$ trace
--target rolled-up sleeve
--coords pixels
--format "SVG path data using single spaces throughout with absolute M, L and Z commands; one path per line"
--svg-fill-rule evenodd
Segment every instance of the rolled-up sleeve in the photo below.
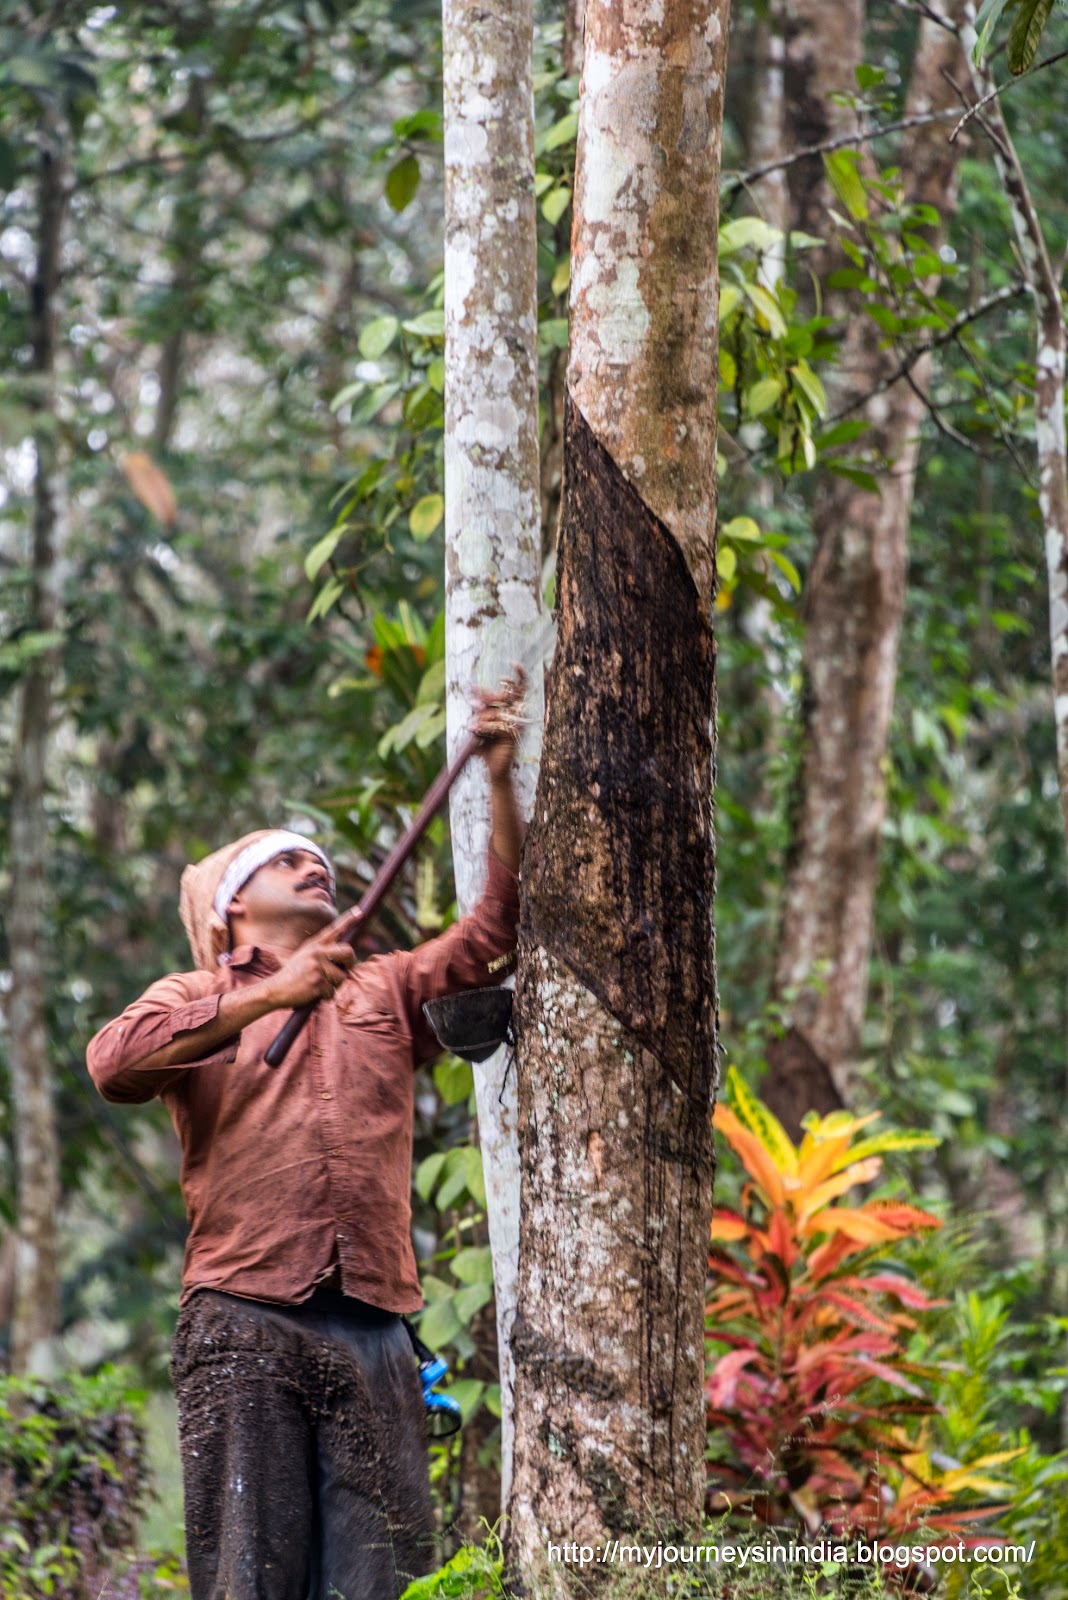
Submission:
M 487 877 L 481 896 L 472 912 L 455 922 L 445 933 L 400 957 L 405 1005 L 417 1064 L 441 1054 L 441 1047 L 421 1010 L 424 1002 L 452 992 L 497 985 L 507 977 L 514 963 L 519 912 L 519 881 L 490 848 L 487 854 Z
M 96 1034 L 87 1048 L 87 1063 L 90 1074 L 101 1095 L 111 1102 L 146 1103 L 192 1068 L 235 1060 L 240 1036 L 236 1036 L 192 1062 L 156 1069 L 142 1067 L 141 1063 L 184 1033 L 192 1032 L 215 1020 L 224 988 L 221 982 L 204 973 L 170 975 L 151 986 L 142 996 Z

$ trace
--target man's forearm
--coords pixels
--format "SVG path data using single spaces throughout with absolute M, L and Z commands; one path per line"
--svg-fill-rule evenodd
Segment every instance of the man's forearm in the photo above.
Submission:
M 266 979 L 247 988 L 222 994 L 215 1017 L 200 1027 L 183 1032 L 174 1040 L 131 1065 L 138 1070 L 158 1070 L 191 1063 L 209 1055 L 238 1034 L 248 1025 L 273 1010 L 281 1008 L 271 979 Z
M 520 856 L 525 829 L 518 807 L 510 772 L 502 777 L 491 779 L 491 846 L 501 862 L 512 872 L 519 874 Z

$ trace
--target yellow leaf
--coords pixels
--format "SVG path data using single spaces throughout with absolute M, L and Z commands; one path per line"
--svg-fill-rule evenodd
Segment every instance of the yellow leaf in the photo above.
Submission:
M 146 452 L 138 451 L 126 454 L 122 460 L 122 469 L 132 491 L 137 498 L 158 521 L 168 528 L 174 524 L 177 516 L 176 497 L 167 477 Z
M 881 1160 L 876 1156 L 868 1160 L 849 1164 L 847 1168 L 812 1190 L 804 1201 L 800 1213 L 802 1217 L 809 1216 L 858 1184 L 872 1181 L 881 1169 Z
M 797 1173 L 798 1152 L 779 1120 L 752 1092 L 736 1068 L 732 1064 L 728 1069 L 727 1089 L 730 1099 L 743 1124 L 760 1140 L 781 1171 L 792 1175 Z

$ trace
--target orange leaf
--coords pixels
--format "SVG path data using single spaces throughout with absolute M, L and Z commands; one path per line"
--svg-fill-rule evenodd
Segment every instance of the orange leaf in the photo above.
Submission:
M 822 1233 L 830 1234 L 841 1233 L 858 1242 L 867 1244 L 898 1239 L 902 1231 L 889 1220 L 878 1217 L 870 1210 L 831 1206 L 801 1221 L 801 1231 L 807 1236 Z
M 146 452 L 136 451 L 125 455 L 122 460 L 122 468 L 132 492 L 151 514 L 166 527 L 171 527 L 177 519 L 177 501 L 169 479 Z
M 722 1132 L 741 1159 L 747 1170 L 760 1186 L 773 1205 L 781 1205 L 783 1201 L 782 1175 L 766 1148 L 756 1137 L 743 1127 L 739 1119 L 731 1109 L 720 1102 L 714 1111 L 714 1126 Z
M 734 1216 L 729 1213 L 716 1211 L 711 1222 L 710 1233 L 711 1240 L 739 1240 L 747 1237 L 750 1231 L 749 1224 L 742 1219 Z
M 943 1225 L 939 1218 L 919 1208 L 893 1201 L 872 1201 L 867 1209 L 902 1233 L 910 1232 L 926 1228 L 940 1229 Z

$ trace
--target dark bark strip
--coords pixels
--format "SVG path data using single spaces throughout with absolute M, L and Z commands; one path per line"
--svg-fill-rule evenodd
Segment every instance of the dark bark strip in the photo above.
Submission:
M 715 983 L 712 925 L 715 870 L 711 831 L 715 642 L 699 611 L 697 593 L 674 539 L 643 502 L 569 400 L 564 423 L 569 482 L 561 533 L 558 647 L 542 763 L 544 792 L 552 791 L 553 827 L 537 812 L 526 845 L 524 934 L 571 968 L 697 1104 L 707 1105 L 714 1067 Z

